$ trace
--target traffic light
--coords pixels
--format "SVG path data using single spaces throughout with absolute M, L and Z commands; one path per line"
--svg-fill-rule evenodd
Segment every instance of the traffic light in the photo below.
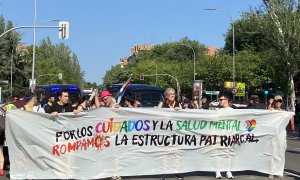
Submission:
M 59 31 L 59 38 L 62 39 L 68 39 L 69 37 L 69 22 L 68 22 L 63 21 L 59 22 L 59 28 L 60 26 Z
M 140 80 L 144 80 L 144 73 L 140 73 Z
M 265 89 L 264 91 L 264 95 L 268 95 L 269 94 L 269 90 Z
M 62 73 L 59 73 L 58 76 L 58 77 L 61 81 L 62 77 Z

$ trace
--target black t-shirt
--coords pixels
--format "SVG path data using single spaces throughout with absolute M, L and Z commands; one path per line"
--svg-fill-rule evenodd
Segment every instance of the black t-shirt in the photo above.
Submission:
M 51 106 L 48 104 L 46 104 L 44 108 L 45 113 L 51 113 L 52 105 Z
M 60 113 L 69 112 L 73 112 L 73 109 L 71 105 L 67 103 L 68 104 L 62 105 L 58 104 L 56 101 L 51 107 L 49 112 L 48 113 L 56 112 Z
M 202 109 L 209 109 L 209 103 L 207 102 L 203 104 L 202 102 Z

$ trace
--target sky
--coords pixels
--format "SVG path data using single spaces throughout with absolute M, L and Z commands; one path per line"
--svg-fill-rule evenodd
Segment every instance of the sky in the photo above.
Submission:
M 135 45 L 142 44 L 160 44 L 177 41 L 185 37 L 198 42 L 207 46 L 216 46 L 218 49 L 224 47 L 224 35 L 230 27 L 230 15 L 233 20 L 240 19 L 241 14 L 262 4 L 262 0 L 146 0 L 57 0 L 36 0 L 37 4 L 37 24 L 58 26 L 58 22 L 52 22 L 42 23 L 48 20 L 62 20 L 70 22 L 70 34 L 69 39 L 65 40 L 58 39 L 58 29 L 37 29 L 36 34 L 36 43 L 39 44 L 43 38 L 49 37 L 53 43 L 64 42 L 78 57 L 80 65 L 85 74 L 85 80 L 91 82 L 102 84 L 105 73 L 113 66 L 119 64 L 120 58 L 130 56 L 130 48 Z M 0 15 L 3 15 L 6 21 L 11 20 L 15 26 L 34 25 L 34 0 L 0 0 Z M 22 33 L 22 43 L 29 45 L 33 45 L 33 29 L 19 29 L 18 32 Z M 205 11 L 204 8 L 214 8 L 219 9 L 216 11 Z M 225 10 L 228 14 L 224 13 Z

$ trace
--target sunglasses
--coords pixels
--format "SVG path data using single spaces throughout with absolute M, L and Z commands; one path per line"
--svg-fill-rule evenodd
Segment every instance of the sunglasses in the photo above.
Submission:
M 279 103 L 277 102 L 282 103 L 282 100 L 275 100 L 276 103 Z
M 219 101 L 228 100 L 224 98 L 225 99 L 219 99 Z
M 105 101 L 110 97 L 107 96 L 102 99 L 104 101 Z

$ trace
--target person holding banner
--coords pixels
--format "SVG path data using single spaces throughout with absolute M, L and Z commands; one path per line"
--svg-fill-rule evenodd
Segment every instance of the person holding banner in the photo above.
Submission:
M 53 104 L 55 103 L 55 96 L 54 95 L 50 95 L 50 97 L 48 99 L 47 104 L 44 105 L 44 107 L 45 113 L 49 113 Z
M 0 176 L 4 176 L 5 173 L 4 168 L 4 156 L 3 149 L 5 138 L 5 133 L 3 128 L 3 131 L 0 132 Z
M 182 109 L 182 107 L 180 103 L 175 100 L 175 95 L 176 97 L 175 90 L 172 88 L 167 88 L 164 93 L 165 99 L 164 101 L 163 101 L 158 104 L 158 108 L 168 108 L 176 110 L 178 110 Z
M 228 93 L 224 92 L 220 92 L 219 97 L 218 95 L 219 101 L 219 107 L 220 109 L 218 110 L 232 110 L 233 108 L 231 107 L 232 101 L 231 102 L 231 97 Z M 229 179 L 233 179 L 234 178 L 231 172 L 231 171 L 228 170 L 226 173 L 226 177 Z M 216 179 L 222 179 L 222 176 L 220 171 L 216 171 L 215 174 L 216 172 Z
M 273 110 L 285 111 L 283 110 L 285 109 L 281 109 L 282 103 L 283 103 L 283 99 L 282 96 L 278 95 L 277 94 L 274 98 L 273 102 L 270 108 L 268 109 Z M 295 129 L 295 125 L 294 118 L 293 116 L 290 120 L 290 128 L 293 133 Z
M 5 173 L 4 168 L 4 153 L 3 151 L 5 139 L 5 117 L 7 109 L 6 105 L 2 105 L 0 108 L 0 176 L 4 176 Z
M 164 101 L 159 103 L 158 106 L 158 108 L 168 108 L 173 109 L 177 111 L 181 109 L 182 109 L 182 108 L 181 104 L 177 101 L 175 99 L 176 94 L 174 89 L 172 88 L 167 88 L 164 93 L 165 99 Z M 184 178 L 182 177 L 178 174 L 175 175 L 176 178 L 181 180 L 182 179 Z M 164 177 L 163 180 L 165 179 Z
M 109 91 L 105 90 L 104 89 L 101 93 L 100 99 L 104 102 L 106 107 L 113 108 L 118 108 L 121 106 L 116 102 L 115 98 L 112 97 L 112 95 Z
M 58 116 L 59 113 L 69 112 L 73 112 L 76 113 L 76 112 L 69 103 L 69 94 L 67 90 L 62 90 L 60 91 L 59 91 L 57 96 L 58 100 L 56 103 L 54 103 L 49 112 L 51 116 Z
M 90 105 L 90 109 L 95 109 L 100 107 L 101 106 L 99 98 L 98 90 L 96 87 L 93 91 L 92 95 L 89 97 L 88 102 Z
M 274 98 L 274 99 L 270 107 L 269 106 L 269 110 L 273 110 L 284 111 L 286 110 L 281 109 L 281 106 L 283 102 L 283 100 L 282 96 L 278 95 L 277 94 Z M 294 131 L 295 126 L 294 123 L 294 117 L 292 117 L 290 121 L 290 123 L 292 131 Z M 274 179 L 274 175 L 273 174 L 269 174 L 269 177 L 270 179 Z M 284 177 L 283 176 L 279 176 L 280 179 L 284 179 Z
M 109 91 L 105 90 L 104 89 L 101 93 L 100 99 L 104 102 L 106 107 L 113 108 L 113 109 L 118 108 L 120 108 L 120 106 L 112 96 L 112 95 Z M 110 179 L 115 180 L 120 180 L 123 178 L 120 176 L 114 176 Z
M 88 101 L 89 99 L 90 98 L 86 95 L 85 95 L 81 98 L 80 103 L 77 108 L 77 109 L 78 114 L 79 112 L 88 111 L 90 108 L 90 101 Z

